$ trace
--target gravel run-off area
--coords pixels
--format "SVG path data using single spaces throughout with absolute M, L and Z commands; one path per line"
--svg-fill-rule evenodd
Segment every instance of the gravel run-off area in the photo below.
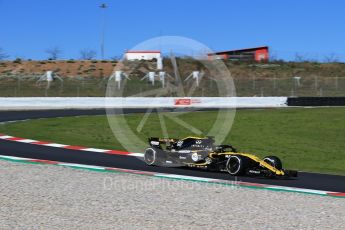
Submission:
M 106 173 L 74 169 L 59 166 L 28 164 L 0 161 L 0 229 L 212 229 L 344 229 L 345 223 L 345 199 L 295 193 L 269 191 L 187 181 L 180 181 L 120 173 Z

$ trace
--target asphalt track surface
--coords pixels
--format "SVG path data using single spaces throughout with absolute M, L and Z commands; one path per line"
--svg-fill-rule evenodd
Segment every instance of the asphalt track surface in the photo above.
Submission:
M 43 146 L 29 144 L 3 140 L 0 140 L 0 155 L 4 155 L 40 159 L 82 164 L 121 168 L 174 174 L 230 180 L 235 180 L 235 178 L 226 173 L 213 172 L 184 168 L 156 167 L 148 166 L 141 160 L 135 157 L 124 156 L 120 155 L 111 155 L 103 153 L 72 150 Z M 338 192 L 345 192 L 345 176 L 322 174 L 315 173 L 299 172 L 298 178 L 288 179 L 274 179 L 243 177 L 237 177 L 236 179 L 241 181 L 248 182 L 302 188 Z M 70 116 L 91 115 L 98 115 L 105 114 L 105 110 L 43 110 L 39 111 L 0 111 L 0 122 L 41 118 L 46 118 Z M 143 112 L 146 110 L 140 109 L 129 109 L 122 111 L 125 113 L 132 113 Z

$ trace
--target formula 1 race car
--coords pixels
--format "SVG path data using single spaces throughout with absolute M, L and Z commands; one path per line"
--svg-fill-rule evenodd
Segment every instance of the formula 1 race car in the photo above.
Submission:
M 145 150 L 144 156 L 144 160 L 147 165 L 178 167 L 185 166 L 189 167 L 202 168 L 214 171 L 225 171 L 234 176 L 245 175 L 271 177 L 297 177 L 297 171 L 283 169 L 281 160 L 275 156 L 267 156 L 262 159 L 252 154 L 237 152 L 233 146 L 229 145 L 215 145 L 212 137 L 201 138 L 197 137 L 187 137 L 182 139 L 160 138 L 152 137 L 148 139 L 150 147 Z

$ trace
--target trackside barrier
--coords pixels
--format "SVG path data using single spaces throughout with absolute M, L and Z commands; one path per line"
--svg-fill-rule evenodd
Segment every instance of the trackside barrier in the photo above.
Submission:
M 110 98 L 98 97 L 22 97 L 0 97 L 0 110 L 19 110 L 52 109 L 86 109 L 109 108 L 184 108 L 188 107 L 207 108 L 268 108 L 283 107 L 287 106 L 287 97 L 186 97 L 184 98 L 176 97 L 114 97 Z
M 290 99 L 289 97 L 287 102 L 288 106 L 345 106 L 345 97 L 297 97 L 295 98 L 291 97 Z

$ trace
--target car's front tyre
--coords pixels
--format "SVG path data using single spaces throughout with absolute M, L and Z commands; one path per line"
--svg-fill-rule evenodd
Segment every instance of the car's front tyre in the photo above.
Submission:
M 276 156 L 265 156 L 267 157 L 263 158 L 263 162 L 264 160 L 265 162 L 279 170 L 282 170 L 283 166 L 282 168 L 282 163 L 280 159 Z

